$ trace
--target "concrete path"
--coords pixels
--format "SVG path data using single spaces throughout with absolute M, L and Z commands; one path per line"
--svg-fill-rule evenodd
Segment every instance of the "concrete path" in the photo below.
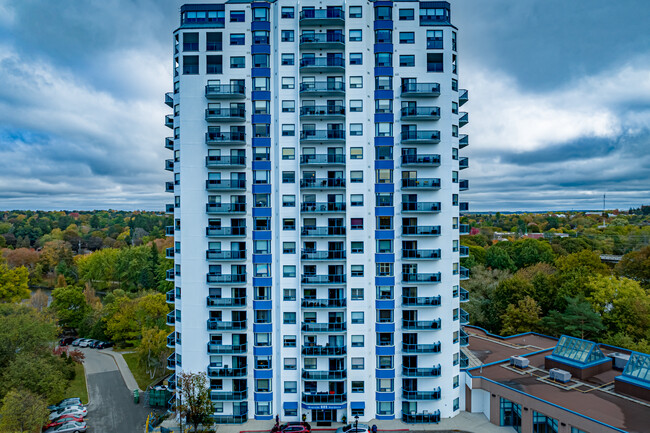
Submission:
M 112 357 L 114 360 L 124 380 L 125 384 L 128 389 L 132 391 L 139 388 L 138 384 L 128 366 L 128 365 L 120 352 L 115 352 L 111 349 L 104 349 L 102 352 Z M 144 390 L 140 390 L 141 393 Z

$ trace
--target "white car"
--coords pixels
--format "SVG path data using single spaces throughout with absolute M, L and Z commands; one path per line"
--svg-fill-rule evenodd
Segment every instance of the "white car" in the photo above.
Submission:
M 355 427 L 355 423 L 351 423 L 351 424 L 346 425 L 337 429 L 335 433 L 369 433 L 371 432 L 370 427 L 366 424 L 358 423 Z
M 85 422 L 82 423 L 78 422 L 69 422 L 59 426 L 53 427 L 48 429 L 43 432 L 46 433 L 77 433 L 86 432 L 87 426 Z
M 88 347 L 88 346 L 92 340 L 90 339 L 83 339 L 83 340 L 79 342 L 78 346 L 81 347 Z
M 83 418 L 87 415 L 87 411 L 86 407 L 82 406 L 71 406 L 52 412 L 49 416 L 50 421 L 58 418 L 63 415 L 72 415 Z

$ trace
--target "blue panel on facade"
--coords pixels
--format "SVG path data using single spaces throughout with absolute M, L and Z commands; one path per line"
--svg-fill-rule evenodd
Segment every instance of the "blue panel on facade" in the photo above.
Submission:
M 381 420 L 391 420 L 395 419 L 394 413 L 393 415 L 376 415 L 376 419 Z
M 374 52 L 377 53 L 381 52 L 388 53 L 393 53 L 393 44 L 387 43 L 376 43 L 378 44 L 374 44 Z M 387 74 L 378 74 L 381 75 L 389 75 Z
M 270 137 L 255 137 L 253 138 L 252 139 L 252 147 L 270 147 L 271 145 L 271 141 Z
M 395 400 L 395 393 L 393 392 L 376 392 L 376 401 L 380 401 L 384 402 L 393 401 Z
M 395 278 L 393 277 L 375 277 L 375 285 L 380 286 L 394 286 L 395 282 Z
M 394 379 L 395 377 L 395 370 L 393 369 L 376 369 L 376 378 L 381 379 Z
M 375 332 L 395 332 L 395 323 L 376 323 Z
M 252 193 L 255 194 L 270 194 L 272 190 L 272 185 L 266 184 L 263 184 L 259 185 L 252 185 Z
M 383 160 L 376 160 L 375 163 L 375 169 L 394 169 L 394 161 L 385 159 Z
M 375 184 L 375 192 L 378 193 L 393 193 L 395 189 L 394 184 L 390 183 L 386 183 L 382 184 Z
M 252 169 L 255 170 L 271 170 L 271 161 L 253 161 L 252 164 Z
M 270 208 L 253 208 L 252 211 L 252 216 L 255 217 L 271 217 L 272 212 Z
M 260 77 L 270 77 L 270 68 L 252 68 L 251 71 L 251 75 L 253 78 Z
M 255 346 L 254 345 L 253 350 L 255 356 L 271 356 L 273 353 L 273 347 L 271 346 Z M 258 377 L 257 372 L 260 371 L 267 371 L 267 370 L 255 370 L 255 375 L 256 379 Z M 268 371 L 272 371 L 273 370 L 269 370 Z
M 393 113 L 375 113 L 374 116 L 375 122 L 386 122 L 393 123 L 394 121 L 394 117 Z
M 272 286 L 272 277 L 253 277 L 253 286 L 255 287 L 262 286 L 267 287 Z
M 394 146 L 394 137 L 374 137 L 374 144 L 377 146 Z
M 298 402 L 283 402 L 283 409 L 287 410 L 297 410 L 298 408 Z
M 379 356 L 391 356 L 395 355 L 395 346 L 376 346 L 376 355 Z
M 375 67 L 374 70 L 374 75 L 377 76 L 392 76 L 394 72 L 393 67 Z
M 270 45 L 252 45 L 251 48 L 251 54 L 270 54 Z M 254 71 L 257 68 L 253 68 Z
M 376 230 L 375 233 L 375 239 L 380 240 L 390 239 L 394 239 L 395 238 L 393 230 Z M 374 214 L 377 216 L 391 216 L 389 215 L 378 215 L 377 212 Z M 384 208 L 376 208 L 376 212 L 378 210 Z
M 253 324 L 253 331 L 256 333 L 271 333 L 273 329 L 273 325 L 270 323 L 266 323 L 262 324 Z
M 271 117 L 270 115 L 262 114 L 253 114 L 252 117 L 251 122 L 254 124 L 259 124 L 257 123 L 264 124 L 270 124 L 271 122 Z
M 380 263 L 394 263 L 395 261 L 395 255 L 391 253 L 376 253 L 375 256 L 375 262 Z
M 254 395 L 254 400 L 257 401 L 272 401 L 273 399 L 273 394 L 272 392 L 268 393 L 261 393 L 255 392 Z
M 272 263 L 272 254 L 254 254 L 253 257 L 253 263 Z M 261 232 L 263 233 L 267 233 L 271 234 L 271 232 Z
M 392 300 L 377 300 L 375 301 L 376 309 L 394 309 L 395 307 L 395 301 L 391 299 Z
M 374 21 L 374 29 L 377 30 L 381 29 L 392 30 L 393 28 L 393 21 L 389 20 L 380 20 L 378 21 Z
M 374 93 L 374 99 L 393 99 L 393 90 L 375 90 Z
M 251 31 L 263 30 L 270 31 L 270 22 L 266 21 L 253 21 L 251 24 Z
M 378 1 L 374 2 L 374 7 L 388 6 L 391 7 L 393 6 L 393 2 L 391 1 Z
M 331 404 L 313 404 L 301 403 L 302 408 L 307 409 L 339 409 L 344 409 L 347 407 L 347 403 L 335 405 Z
M 375 216 L 394 216 L 395 212 L 394 211 L 394 207 L 376 207 L 375 210 Z M 394 239 L 394 236 L 390 237 Z
M 270 231 L 253 231 L 253 240 L 271 240 L 272 238 L 272 232 Z
M 251 4 L 251 8 L 270 8 L 270 3 L 268 2 L 254 2 Z
M 254 371 L 254 378 L 257 379 L 271 379 L 273 376 L 273 370 L 271 369 L 264 369 L 260 370 L 256 369 Z
M 350 402 L 350 405 L 351 409 L 365 409 L 365 402 Z
M 269 91 L 252 91 L 251 94 L 251 98 L 253 101 L 256 100 L 269 100 L 270 102 L 271 96 L 271 92 Z
M 257 415 L 256 413 L 255 418 L 257 420 L 271 420 L 273 419 L 273 415 Z

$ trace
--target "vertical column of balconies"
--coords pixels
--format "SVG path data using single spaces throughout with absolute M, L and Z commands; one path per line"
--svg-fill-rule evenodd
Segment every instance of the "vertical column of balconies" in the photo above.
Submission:
M 299 14 L 300 85 L 300 234 L 301 300 L 299 314 L 301 318 L 300 340 L 301 344 L 301 411 L 313 420 L 320 416 L 313 411 L 324 409 L 332 410 L 345 409 L 347 405 L 346 338 L 346 260 L 345 239 L 346 192 L 345 165 L 345 61 L 344 57 L 345 41 L 344 29 L 345 15 L 342 7 L 337 5 L 319 9 L 303 6 Z
M 469 314 L 461 308 L 459 308 L 459 319 L 461 327 L 459 331 L 459 341 L 460 347 L 468 346 L 469 342 L 467 333 L 464 330 L 462 326 L 469 323 Z M 458 106 L 461 107 L 469 100 L 468 95 L 468 91 L 464 89 L 459 89 Z M 468 146 L 469 140 L 467 134 L 459 134 L 459 151 Z M 468 112 L 459 112 L 459 129 L 468 124 Z M 459 298 L 461 304 L 469 301 L 469 293 L 460 286 Z M 459 191 L 461 194 L 469 189 L 469 181 L 466 179 L 459 179 Z M 469 164 L 467 157 L 459 157 L 459 171 L 468 168 Z M 469 270 L 461 266 L 459 272 L 461 281 L 469 279 Z M 469 248 L 461 245 L 459 249 L 459 257 L 464 258 L 469 257 Z M 469 207 L 467 202 L 461 201 L 459 204 L 461 212 L 467 212 Z M 467 357 L 461 351 L 461 368 L 467 368 Z M 460 233 L 462 234 L 468 230 L 464 229 Z M 454 51 L 457 47 L 453 47 Z

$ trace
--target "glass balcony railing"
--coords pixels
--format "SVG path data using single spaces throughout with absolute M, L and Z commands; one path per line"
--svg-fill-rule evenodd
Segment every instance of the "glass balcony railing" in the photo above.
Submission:
M 336 213 L 345 212 L 346 206 L 345 202 L 306 202 L 301 204 L 301 211 L 307 213 Z
M 402 226 L 402 236 L 439 236 L 441 233 L 441 226 Z
M 206 307 L 218 307 L 222 308 L 227 307 L 244 307 L 246 304 L 246 296 L 240 297 L 234 297 L 224 298 L 213 296 L 207 296 Z
M 208 83 L 205 88 L 205 94 L 206 98 L 210 99 L 223 98 L 241 98 L 245 97 L 245 85 L 241 84 L 214 84 Z
M 402 412 L 402 421 L 405 423 L 417 424 L 421 424 L 428 423 L 426 424 L 435 423 L 439 423 L 441 419 L 440 413 L 439 409 L 432 413 L 419 413 L 415 412 L 407 413 Z
M 469 345 L 469 336 L 461 327 L 460 331 L 460 335 L 459 340 L 460 347 L 465 347 Z
M 469 313 L 468 313 L 461 308 L 459 313 L 461 326 L 462 325 L 465 325 L 469 323 Z
M 335 226 L 336 227 L 322 226 L 304 226 L 301 230 L 301 236 L 312 237 L 329 237 L 344 236 L 346 235 L 346 231 L 345 227 L 341 227 Z
M 469 167 L 469 161 L 468 157 L 462 157 L 460 158 L 459 159 L 459 169 L 465 169 Z
M 436 330 L 441 328 L 441 320 L 439 319 L 431 321 L 424 321 L 412 320 L 402 319 L 402 325 L 403 329 L 412 330 Z
M 226 331 L 245 330 L 247 326 L 247 320 L 235 321 L 230 321 L 226 322 L 219 319 L 207 319 L 207 330 L 212 331 L 217 330 Z
M 461 351 L 460 354 L 460 358 L 459 362 L 460 366 L 461 369 L 465 369 L 469 367 L 469 360 L 467 356 Z
M 212 155 L 206 157 L 206 167 L 209 168 L 235 167 L 244 167 L 246 159 L 245 156 L 216 156 Z
M 416 155 L 402 155 L 401 160 L 403 165 L 410 165 L 433 166 L 439 166 L 441 159 L 439 154 L 418 154 Z
M 222 366 L 214 364 L 210 364 L 208 367 L 208 376 L 212 378 L 237 377 L 245 377 L 247 374 L 247 367 L 232 368 L 228 368 L 228 366 Z
M 244 414 L 232 415 L 213 415 L 215 414 L 210 415 L 210 419 L 213 423 L 218 424 L 242 424 L 248 421 L 248 413 L 242 413 Z
M 301 328 L 303 332 L 345 332 L 347 328 L 345 322 L 339 323 L 322 323 L 302 322 Z
M 345 131 L 341 130 L 302 130 L 300 133 L 300 140 L 304 142 L 307 141 L 345 141 Z
M 336 31 L 334 32 L 330 31 L 326 33 L 316 33 L 302 34 L 299 39 L 300 47 L 309 48 L 332 48 L 337 47 L 342 49 L 345 42 L 345 37 L 342 31 Z
M 175 289 L 172 289 L 166 292 L 166 302 L 169 303 L 174 303 L 175 301 Z
M 441 306 L 441 296 L 425 297 L 416 297 L 402 296 L 402 302 L 403 306 L 415 307 L 420 306 Z
M 439 363 L 438 365 L 431 368 L 412 368 L 403 366 L 402 371 L 402 375 L 406 377 L 439 377 L 441 374 L 441 367 Z
M 338 8 L 330 8 L 326 9 L 304 9 L 300 12 L 299 19 L 300 25 L 317 24 L 322 25 L 343 24 L 345 20 L 345 14 L 343 10 Z
M 341 380 L 347 378 L 347 370 L 322 371 L 314 370 L 310 370 L 302 369 L 302 378 L 306 380 Z
M 304 57 L 300 59 L 300 69 L 322 69 L 326 70 L 337 69 L 345 69 L 345 59 L 341 57 Z
M 174 122 L 173 118 L 174 116 L 170 114 L 169 114 L 165 116 L 165 123 L 164 123 L 168 128 L 173 129 L 174 127 Z
M 215 343 L 209 342 L 207 345 L 207 352 L 210 354 L 239 354 L 247 352 L 247 344 L 231 345 L 223 345 Z
M 176 378 L 175 374 L 170 375 L 167 380 L 168 384 L 168 388 L 173 391 L 176 387 Z
M 174 163 L 173 159 L 166 159 L 165 162 L 165 170 L 168 171 L 173 171 L 174 169 Z
M 165 213 L 169 214 L 173 214 L 174 212 L 174 204 L 171 204 L 169 203 L 165 205 Z
M 459 114 L 459 127 L 462 127 L 468 124 L 469 121 L 467 112 L 462 112 L 460 113 Z
M 440 212 L 441 208 L 441 202 L 402 202 L 402 212 Z
M 206 213 L 212 214 L 246 213 L 246 203 L 206 203 Z
M 234 108 L 228 107 L 226 108 L 207 108 L 205 111 L 205 117 L 206 121 L 230 121 L 232 120 L 241 121 L 245 120 L 245 108 Z
M 168 236 L 174 236 L 174 227 L 172 226 L 166 226 L 165 229 L 165 235 Z
M 439 283 L 441 280 L 441 276 L 440 272 L 436 273 L 402 273 L 402 281 L 412 283 Z
M 459 182 L 459 191 L 467 191 L 469 188 L 469 180 L 465 179 L 460 179 Z
M 343 403 L 347 401 L 347 394 L 345 393 L 339 394 L 323 392 L 321 393 L 302 393 L 302 402 L 306 404 L 324 404 Z
M 469 292 L 465 289 L 461 287 L 459 290 L 459 301 L 462 302 L 468 302 L 469 300 Z
M 346 308 L 346 298 L 332 299 L 322 299 L 302 298 L 301 303 L 301 307 L 306 308 Z
M 239 237 L 246 236 L 246 227 L 206 227 L 206 236 L 211 237 Z
M 344 178 L 305 178 L 300 180 L 300 187 L 306 189 L 336 189 L 345 188 L 346 182 Z
M 210 132 L 210 131 L 206 133 L 206 145 L 211 145 L 242 144 L 246 143 L 245 142 L 245 132 L 222 132 L 218 131 Z
M 461 106 L 468 102 L 468 90 L 464 89 L 460 89 L 459 92 L 459 106 Z
M 441 255 L 441 249 L 402 249 L 402 259 L 410 259 L 433 260 L 440 259 Z
M 318 118 L 329 117 L 345 117 L 345 106 L 341 105 L 318 106 L 314 105 L 308 106 L 302 106 L 300 109 L 300 117 L 314 117 Z
M 344 250 L 322 250 L 324 251 L 302 249 L 301 254 L 301 259 L 306 260 L 343 260 L 346 258 L 346 254 Z
M 402 343 L 402 351 L 405 353 L 418 353 L 422 354 L 433 353 L 439 353 L 441 350 L 441 346 L 440 342 L 433 344 L 412 344 Z
M 173 98 L 173 94 L 172 92 L 168 92 L 166 93 L 165 94 L 165 99 L 164 101 L 167 106 L 171 108 L 173 108 L 174 102 Z
M 301 282 L 307 284 L 345 284 L 346 280 L 346 275 L 344 274 L 309 275 L 308 275 L 304 273 L 301 278 Z
M 220 391 L 210 390 L 210 401 L 238 401 L 247 400 L 248 396 L 247 390 L 239 391 Z
M 469 257 L 469 247 L 460 245 L 462 246 L 459 247 L 459 255 L 462 259 L 463 258 Z
M 169 150 L 173 150 L 174 141 L 172 137 L 166 137 L 165 140 L 165 148 Z
M 402 389 L 402 398 L 405 400 L 426 400 L 424 401 L 432 400 L 436 400 L 440 399 L 441 395 L 440 388 L 438 388 L 432 391 L 414 391 Z
M 174 191 L 174 182 L 168 181 L 170 182 L 165 182 L 165 192 L 168 192 L 173 193 Z
M 206 250 L 206 260 L 241 260 L 246 259 L 246 250 L 223 251 L 213 250 Z
M 172 311 L 166 315 L 166 324 L 170 326 L 174 326 L 176 321 L 176 318 L 175 311 L 176 310 Z
M 303 165 L 345 165 L 345 154 L 304 154 L 300 156 L 300 164 Z
M 174 277 L 175 277 L 173 268 L 168 270 L 166 270 L 166 280 L 169 281 L 174 281 Z
M 461 134 L 459 137 L 459 148 L 461 149 L 468 146 L 469 144 L 469 139 L 467 134 Z
M 440 140 L 440 131 L 436 130 L 418 130 L 416 131 L 405 131 L 401 133 L 401 143 L 438 143 Z
M 306 345 L 302 345 L 302 354 L 308 356 L 345 356 L 347 352 L 346 346 L 329 346 L 331 345 L 324 346 L 320 346 L 312 345 L 314 346 Z
M 167 337 L 167 345 L 165 345 L 169 348 L 174 348 L 176 343 L 175 332 L 171 332 Z
M 176 366 L 176 362 L 175 353 L 172 353 L 167 359 L 167 368 L 171 370 L 175 370 Z
M 469 279 L 469 269 L 466 268 L 461 266 L 459 271 L 460 277 L 461 280 L 465 280 Z
M 407 179 L 402 179 L 401 182 L 402 189 L 440 189 L 441 185 L 441 182 L 439 178 L 411 178 Z
M 315 81 L 313 82 L 306 82 L 300 83 L 299 89 L 300 93 L 312 93 L 335 94 L 340 94 L 345 92 L 345 86 L 344 82 L 340 81 L 333 81 L 329 82 L 325 81 Z
M 440 83 L 406 83 L 401 86 L 401 91 L 402 95 L 407 96 L 440 96 Z
M 169 247 L 171 248 L 166 248 L 165 253 L 165 258 L 169 259 L 173 259 L 175 255 L 175 252 L 174 247 Z
M 220 283 L 224 284 L 231 283 L 246 283 L 246 274 L 207 274 L 207 283 Z
M 420 119 L 427 120 L 436 120 L 440 118 L 440 107 L 430 106 L 432 107 L 405 107 L 401 108 L 401 118 L 405 120 L 416 120 Z
M 246 181 L 239 179 L 234 180 L 232 179 L 207 179 L 206 182 L 206 189 L 211 190 L 246 190 Z

